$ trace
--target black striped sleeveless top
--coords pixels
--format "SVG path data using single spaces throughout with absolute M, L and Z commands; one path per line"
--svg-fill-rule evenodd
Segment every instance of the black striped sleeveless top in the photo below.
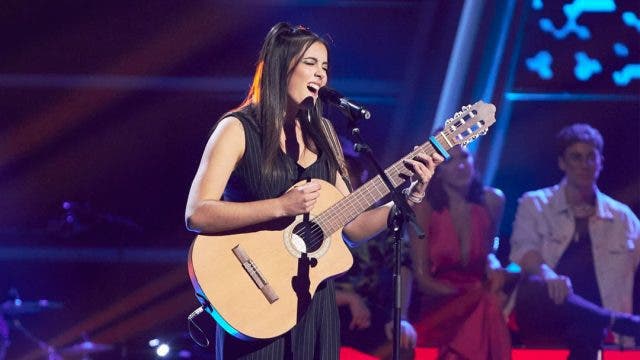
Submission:
M 223 194 L 223 200 L 238 202 L 243 202 L 268 199 L 277 197 L 281 195 L 297 182 L 310 177 L 324 180 L 335 185 L 336 173 L 331 171 L 328 154 L 320 152 L 316 161 L 307 168 L 303 168 L 291 157 L 280 150 L 275 165 L 284 171 L 276 172 L 282 176 L 276 176 L 276 181 L 272 183 L 264 183 L 261 178 L 261 169 L 264 165 L 262 154 L 262 140 L 259 128 L 256 123 L 250 107 L 243 110 L 226 114 L 225 117 L 232 116 L 238 118 L 243 125 L 245 136 L 245 150 L 244 154 L 231 175 Z

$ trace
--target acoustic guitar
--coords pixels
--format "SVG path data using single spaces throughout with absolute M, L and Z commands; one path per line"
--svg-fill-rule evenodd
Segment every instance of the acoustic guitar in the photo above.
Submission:
M 342 237 L 341 228 L 375 203 L 391 192 L 378 174 L 348 196 L 343 196 L 332 184 L 319 180 L 322 188 L 320 195 L 311 213 L 252 226 L 230 232 L 198 235 L 193 242 L 188 254 L 188 271 L 198 299 L 208 313 L 231 335 L 244 340 L 273 338 L 290 330 L 304 314 L 317 288 L 325 280 L 345 272 L 352 266 L 353 258 Z M 385 170 L 394 187 L 402 186 L 411 175 L 402 159 L 412 159 L 421 151 L 430 155 L 437 151 L 441 153 L 457 145 L 466 145 L 479 136 L 484 135 L 495 120 L 495 106 L 481 101 L 464 107 L 445 123 L 444 129 L 429 140 Z

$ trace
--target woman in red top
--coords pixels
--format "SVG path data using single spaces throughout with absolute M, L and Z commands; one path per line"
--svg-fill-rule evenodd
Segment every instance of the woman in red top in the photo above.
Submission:
M 439 359 L 510 359 L 510 337 L 501 311 L 505 296 L 500 293 L 506 275 L 492 252 L 493 243 L 503 211 L 505 199 L 503 193 L 498 189 L 483 186 L 477 177 L 472 156 L 467 150 L 458 146 L 450 150 L 451 158 L 438 167 L 427 189 L 425 202 L 415 209 L 418 220 L 427 234 L 425 240 L 412 236 L 411 242 L 415 281 L 420 294 L 418 315 L 414 322 L 418 337 L 418 346 L 439 346 Z

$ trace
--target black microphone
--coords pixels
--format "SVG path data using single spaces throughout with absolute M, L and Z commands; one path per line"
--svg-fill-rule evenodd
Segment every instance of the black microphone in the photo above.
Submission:
M 319 89 L 319 96 L 321 99 L 339 107 L 346 115 L 355 118 L 369 119 L 371 116 L 370 112 L 362 106 L 358 105 L 345 97 L 337 91 L 325 86 Z

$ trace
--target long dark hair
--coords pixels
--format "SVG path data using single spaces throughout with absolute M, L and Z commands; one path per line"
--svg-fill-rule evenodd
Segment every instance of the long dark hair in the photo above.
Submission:
M 251 108 L 256 120 L 257 125 L 261 133 L 263 162 L 262 171 L 262 180 L 268 182 L 280 177 L 283 170 L 274 165 L 277 159 L 280 149 L 280 135 L 283 130 L 288 98 L 287 87 L 291 72 L 300 61 L 305 51 L 315 42 L 321 42 L 329 50 L 329 46 L 325 40 L 303 26 L 292 27 L 289 23 L 282 22 L 273 26 L 266 36 L 262 46 L 252 84 L 246 98 L 238 109 Z M 308 110 L 309 114 L 298 114 L 304 120 L 309 116 L 310 121 L 300 121 L 304 136 L 305 145 L 309 146 L 309 137 L 313 140 L 317 151 L 329 154 L 331 174 L 335 174 L 338 168 L 338 163 L 330 148 L 328 141 L 323 134 L 321 126 L 322 101 L 316 101 L 315 105 Z
M 438 212 L 442 211 L 448 207 L 449 200 L 448 195 L 445 191 L 440 168 L 437 167 L 434 174 L 427 187 L 426 194 L 426 199 L 429 203 L 432 209 Z M 484 195 L 484 186 L 480 180 L 478 172 L 476 171 L 469 185 L 468 191 L 466 195 L 466 200 L 469 202 L 481 205 L 485 204 Z

